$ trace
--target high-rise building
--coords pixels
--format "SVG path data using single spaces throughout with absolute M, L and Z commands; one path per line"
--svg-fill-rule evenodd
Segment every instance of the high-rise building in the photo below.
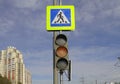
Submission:
M 9 47 L 5 50 L 1 50 L 0 53 L 0 73 L 3 77 L 7 77 L 12 83 L 13 84 L 19 84 L 17 83 L 26 84 L 32 84 L 32 81 L 30 72 L 27 70 L 23 61 L 23 57 L 20 51 L 18 50 L 14 47 L 10 47 L 12 46 Z

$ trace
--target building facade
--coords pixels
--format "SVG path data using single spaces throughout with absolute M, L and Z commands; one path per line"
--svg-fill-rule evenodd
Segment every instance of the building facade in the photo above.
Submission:
M 3 77 L 7 77 L 12 83 L 13 84 L 19 84 L 17 83 L 26 84 L 32 84 L 32 81 L 30 72 L 27 70 L 23 61 L 23 57 L 20 51 L 15 48 L 10 46 L 11 47 L 9 47 L 5 50 L 1 50 L 0 53 L 0 73 Z

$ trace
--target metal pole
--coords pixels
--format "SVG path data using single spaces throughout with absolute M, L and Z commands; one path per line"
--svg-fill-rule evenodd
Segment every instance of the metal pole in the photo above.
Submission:
M 54 62 L 55 58 L 54 47 L 54 43 L 56 35 L 56 31 L 54 32 L 53 33 L 53 84 L 58 84 L 58 74 L 55 63 L 54 64 L 55 60 Z M 53 0 L 53 5 L 57 5 L 57 0 Z
M 59 5 L 62 5 L 62 0 L 59 0 Z M 59 33 L 62 34 L 62 31 L 60 29 Z
M 57 32 L 55 30 L 53 33 L 53 84 L 58 84 L 58 72 L 56 66 L 54 62 L 55 62 L 54 59 L 55 61 L 55 56 L 54 45 L 55 39 L 57 35 Z M 57 5 L 57 0 L 53 0 L 53 5 Z M 62 5 L 62 0 L 59 0 L 59 5 Z M 62 75 L 61 74 L 60 81 L 62 80 L 61 79 Z M 61 83 L 62 82 L 60 82 L 60 83 Z
M 60 84 L 63 84 L 63 70 L 61 70 L 60 73 Z
M 57 0 L 53 0 L 53 5 L 57 5 Z
M 54 46 L 55 38 L 57 34 L 56 32 L 53 32 L 53 84 L 58 84 L 58 72 L 56 68 L 56 66 L 54 62 L 55 62 L 55 53 Z
M 62 5 L 62 0 L 59 0 L 59 5 Z

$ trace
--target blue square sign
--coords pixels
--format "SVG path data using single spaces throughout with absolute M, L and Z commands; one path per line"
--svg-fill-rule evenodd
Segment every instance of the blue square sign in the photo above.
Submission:
M 71 26 L 71 20 L 70 16 L 71 18 L 70 13 L 70 9 L 51 9 L 51 17 L 50 15 L 51 19 L 50 23 L 52 27 L 53 25 L 53 27 L 56 26 Z

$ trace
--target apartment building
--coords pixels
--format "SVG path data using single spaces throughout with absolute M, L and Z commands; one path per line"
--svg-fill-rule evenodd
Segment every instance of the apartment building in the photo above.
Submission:
M 23 84 L 32 84 L 31 75 L 29 71 L 27 70 L 23 61 L 23 56 L 19 50 L 18 50 L 14 47 L 9 46 L 6 50 L 1 50 L 0 53 L 0 73 L 3 77 L 7 77 L 10 81 L 11 79 L 12 84 L 18 84 L 19 82 Z

